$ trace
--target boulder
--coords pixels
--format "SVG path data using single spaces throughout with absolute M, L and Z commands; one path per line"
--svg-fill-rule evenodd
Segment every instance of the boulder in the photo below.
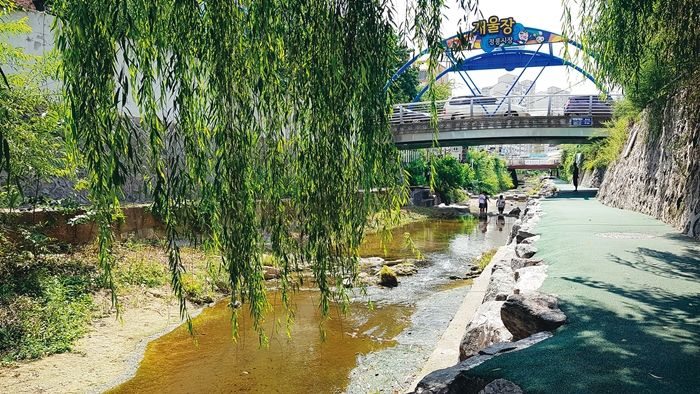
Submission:
M 414 394 L 447 394 L 468 393 L 472 394 L 487 393 L 484 390 L 492 383 L 496 382 L 497 380 L 491 382 L 469 375 L 468 370 L 477 366 L 501 354 L 519 350 L 529 347 L 552 336 L 551 332 L 541 332 L 515 342 L 503 342 L 495 344 L 479 352 L 479 354 L 462 361 L 455 366 L 433 372 L 428 375 L 419 382 Z M 502 387 L 503 388 L 513 389 L 511 385 L 506 385 L 504 381 L 491 385 L 491 389 Z M 489 391 L 489 393 L 495 393 L 500 392 L 511 393 L 508 391 Z
M 538 265 L 542 263 L 542 259 L 529 259 L 517 258 L 513 258 L 509 261 L 511 261 L 511 267 L 514 271 L 525 267 L 534 266 Z
M 454 367 L 433 371 L 422 379 L 418 384 L 414 393 L 417 394 L 455 394 L 459 393 L 470 394 L 478 394 L 489 382 L 481 378 L 470 376 L 465 373 L 466 369 L 460 368 L 459 365 Z M 484 356 L 487 360 L 492 356 Z
M 537 291 L 529 291 L 518 294 L 511 294 L 501 308 L 501 317 L 505 326 L 513 335 L 513 340 L 519 340 L 542 331 L 553 331 L 565 323 L 566 319 L 566 315 L 559 309 L 556 296 Z
M 383 258 L 379 257 L 368 257 L 366 258 L 359 258 L 358 261 L 358 265 L 361 267 L 371 267 L 380 266 L 384 265 L 385 261 Z
M 524 267 L 514 271 L 515 286 L 514 293 L 519 294 L 526 291 L 538 290 L 542 285 L 546 277 L 547 265 L 539 265 L 537 266 Z
M 503 379 L 496 379 L 479 392 L 478 394 L 523 394 L 523 390 L 513 382 Z
M 379 285 L 387 287 L 394 287 L 398 286 L 398 280 L 396 275 L 391 269 L 386 266 L 383 266 L 379 273 Z
M 264 276 L 264 280 L 276 279 L 280 277 L 280 269 L 276 267 L 268 266 L 263 266 Z
M 522 226 L 522 220 L 518 219 L 513 224 L 511 228 L 511 231 L 508 239 L 507 244 L 510 244 L 516 237 L 518 232 Z
M 523 240 L 536 236 L 536 234 L 521 229 L 517 231 L 516 239 L 516 243 L 519 244 L 523 242 Z
M 509 264 L 504 262 L 500 262 L 494 265 L 491 277 L 484 296 L 483 302 L 492 301 L 505 301 L 508 295 L 512 294 L 515 287 L 515 283 L 513 275 L 513 271 Z
M 508 341 L 512 338 L 512 334 L 506 329 L 501 320 L 501 308 L 504 302 L 502 301 L 489 301 L 484 303 L 478 308 L 469 324 L 468 324 L 460 345 L 460 362 L 479 353 L 479 351 L 496 343 Z
M 507 213 L 508 216 L 519 217 L 520 213 L 521 213 L 521 209 L 518 207 L 516 207 L 512 209 Z
M 413 264 L 404 262 L 404 263 L 399 264 L 392 267 L 393 270 L 396 276 L 406 276 L 413 275 L 417 273 L 417 267 Z
M 532 244 L 537 241 L 541 238 L 539 235 L 534 235 L 536 236 L 525 238 L 519 243 L 526 244 Z
M 364 285 L 373 285 L 378 283 L 378 280 L 376 276 L 373 276 L 365 272 L 360 272 L 357 278 L 357 282 Z
M 521 258 L 525 258 L 529 259 L 530 258 L 537 252 L 537 248 L 529 244 L 520 244 L 516 246 L 515 251 L 517 256 Z

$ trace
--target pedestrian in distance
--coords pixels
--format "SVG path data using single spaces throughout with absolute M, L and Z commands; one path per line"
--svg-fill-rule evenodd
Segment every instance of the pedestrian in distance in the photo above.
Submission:
M 485 216 L 488 210 L 488 202 L 490 201 L 485 191 L 482 191 L 478 199 L 479 202 L 480 216 Z
M 479 209 L 480 216 L 484 214 L 485 209 L 486 205 L 486 196 L 484 191 L 482 191 L 478 197 L 478 201 Z
M 503 212 L 505 208 L 506 202 L 503 195 L 500 195 L 496 202 L 498 210 L 498 215 L 501 216 L 503 215 Z
M 574 162 L 573 167 L 573 172 L 572 176 L 573 180 L 573 184 L 575 188 L 575 192 L 577 191 L 578 185 L 579 170 L 578 166 L 576 162 Z

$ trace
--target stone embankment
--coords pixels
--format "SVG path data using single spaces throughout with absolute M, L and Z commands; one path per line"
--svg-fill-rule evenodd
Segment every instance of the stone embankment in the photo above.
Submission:
M 537 248 L 533 245 L 540 238 L 532 232 L 542 215 L 539 199 L 530 199 L 519 219 L 513 226 L 505 251 L 500 259 L 490 264 L 491 276 L 481 305 L 476 311 L 466 328 L 459 350 L 459 363 L 451 367 L 434 371 L 427 375 L 417 384 L 414 394 L 472 393 L 476 394 L 497 393 L 523 393 L 515 383 L 500 379 L 491 382 L 470 376 L 468 370 L 496 356 L 528 347 L 552 336 L 552 332 L 566 322 L 566 317 L 558 306 L 556 296 L 538 291 L 545 279 L 548 265 L 540 259 L 534 258 Z
M 597 196 L 598 200 L 609 206 L 636 211 L 652 216 L 669 224 L 690 237 L 700 238 L 700 151 L 700 117 L 700 101 L 689 92 L 684 92 L 666 105 L 663 116 L 663 121 L 650 127 L 649 116 L 645 116 L 630 128 L 629 136 L 620 158 L 607 168 Z

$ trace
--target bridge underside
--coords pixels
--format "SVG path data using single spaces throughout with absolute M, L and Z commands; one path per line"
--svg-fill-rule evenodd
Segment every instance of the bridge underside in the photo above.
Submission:
M 441 120 L 438 124 L 439 133 L 437 137 L 440 146 L 470 146 L 500 144 L 587 144 L 608 136 L 602 124 L 606 119 L 593 119 L 592 125 L 585 127 L 571 127 L 571 118 L 563 115 L 558 117 L 524 117 L 476 118 L 452 120 Z M 392 127 L 392 132 L 397 148 L 403 150 L 433 147 L 433 131 L 428 122 L 414 123 L 399 124 Z

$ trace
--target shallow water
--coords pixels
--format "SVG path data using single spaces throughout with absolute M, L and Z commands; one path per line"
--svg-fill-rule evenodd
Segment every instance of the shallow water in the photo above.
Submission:
M 320 314 L 316 307 L 318 298 L 317 291 L 301 291 L 292 298 L 296 308 L 296 323 L 292 326 L 291 339 L 287 338 L 283 327 L 276 333 L 273 325 L 284 316 L 277 301 L 277 315 L 269 315 L 265 328 L 270 338 L 270 347 L 259 349 L 259 339 L 245 310 L 241 311 L 241 333 L 238 342 L 233 341 L 230 321 L 231 311 L 225 301 L 203 311 L 194 321 L 198 342 L 197 347 L 184 326 L 148 344 L 143 360 L 134 378 L 107 393 L 357 393 L 402 391 L 408 386 L 429 355 L 468 291 L 470 281 L 450 281 L 450 275 L 464 275 L 473 259 L 485 251 L 504 244 L 514 219 L 507 218 L 501 230 L 494 216 L 484 227 L 474 219 L 431 220 L 412 224 L 396 230 L 384 256 L 377 237 L 369 237 L 361 250 L 364 257 L 381 256 L 388 260 L 413 257 L 411 249 L 405 245 L 404 232 L 410 232 L 411 238 L 426 260 L 416 275 L 400 278 L 400 285 L 393 289 L 372 286 L 367 289 L 367 295 L 356 294 L 351 313 L 343 319 L 336 310 L 323 324 L 327 337 L 323 343 L 319 330 Z M 368 296 L 376 307 L 370 311 L 366 306 Z

